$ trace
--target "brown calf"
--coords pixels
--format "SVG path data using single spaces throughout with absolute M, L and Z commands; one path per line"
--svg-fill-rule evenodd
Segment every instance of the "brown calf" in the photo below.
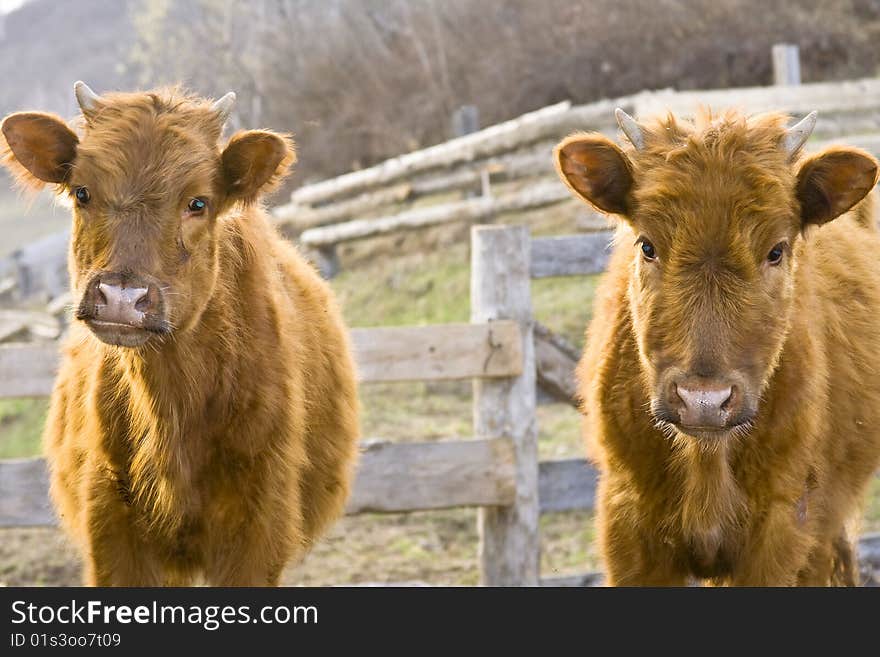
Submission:
M 815 113 L 789 130 L 782 115 L 703 114 L 690 124 L 670 116 L 642 126 L 618 110 L 618 120 L 632 145 L 623 150 L 599 134 L 576 134 L 564 140 L 554 151 L 558 172 L 574 193 L 601 211 L 622 217 L 610 268 L 599 295 L 578 375 L 591 454 L 601 469 L 598 512 L 601 547 L 611 585 L 683 585 L 690 576 L 735 585 L 854 584 L 853 533 L 865 489 L 880 461 L 880 242 L 870 201 L 857 205 L 876 184 L 878 164 L 871 156 L 854 148 L 831 148 L 811 157 L 798 157 L 815 121 Z
M 239 132 L 223 148 L 217 144 L 234 96 L 230 94 L 213 104 L 172 90 L 97 96 L 80 82 L 75 87 L 85 123 L 79 137 L 54 115 L 18 112 L 4 119 L 5 164 L 23 187 L 34 189 L 51 183 L 74 204 L 69 266 L 77 308 L 53 394 L 44 440 L 51 474 L 51 494 L 62 524 L 83 550 L 86 583 L 97 585 L 178 585 L 201 577 L 215 585 L 275 585 L 287 560 L 300 557 L 342 509 L 349 489 L 358 430 L 355 376 L 347 336 L 332 293 L 294 248 L 277 235 L 257 200 L 281 181 L 295 158 L 290 139 L 267 131 Z

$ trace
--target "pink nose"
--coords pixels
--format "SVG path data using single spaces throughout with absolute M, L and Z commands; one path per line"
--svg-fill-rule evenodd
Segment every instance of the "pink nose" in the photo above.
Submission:
M 733 393 L 731 386 L 714 385 L 708 384 L 688 387 L 684 385 L 675 385 L 675 392 L 682 403 L 678 409 L 681 424 L 687 427 L 721 428 L 726 425 L 731 415 L 730 403 Z
M 150 308 L 149 291 L 148 287 L 123 287 L 122 285 L 100 282 L 98 286 L 99 298 L 96 306 L 95 319 L 103 321 L 136 326 L 143 325 L 144 315 Z

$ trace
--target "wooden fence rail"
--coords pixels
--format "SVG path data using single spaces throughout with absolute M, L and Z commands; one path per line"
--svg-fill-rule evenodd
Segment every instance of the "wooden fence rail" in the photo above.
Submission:
M 350 331 L 358 367 L 358 380 L 366 383 L 421 380 L 426 381 L 505 377 L 520 374 L 522 365 L 520 330 L 515 322 L 500 321 L 483 324 L 455 324 L 407 327 L 359 328 Z M 59 360 L 58 345 L 54 343 L 0 345 L 0 397 L 37 397 L 50 395 Z
M 505 438 L 406 443 L 378 441 L 363 441 L 355 486 L 346 507 L 346 514 L 408 512 L 462 507 L 505 506 L 514 502 L 516 462 L 512 442 Z M 0 459 L 0 527 L 27 527 L 54 526 L 56 522 L 48 499 L 48 478 L 44 458 Z M 540 462 L 538 481 L 538 492 L 541 513 L 593 509 L 597 473 L 583 458 Z

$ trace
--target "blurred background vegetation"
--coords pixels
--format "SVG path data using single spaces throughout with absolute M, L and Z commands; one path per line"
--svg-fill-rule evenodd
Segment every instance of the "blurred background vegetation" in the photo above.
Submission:
M 300 177 L 323 178 L 447 139 L 451 111 L 465 103 L 478 106 L 484 126 L 563 100 L 583 102 L 656 88 L 700 89 L 769 84 L 771 77 L 770 46 L 786 40 L 800 45 L 805 82 L 877 75 L 880 38 L 880 1 L 876 0 L 653 0 L 504 0 L 249 0 L 31 0 L 6 17 L 0 49 L 0 112 L 34 107 L 73 116 L 72 81 L 82 78 L 98 92 L 181 82 L 199 93 L 218 96 L 233 88 L 239 94 L 236 123 L 248 127 L 270 126 L 295 133 L 300 149 Z

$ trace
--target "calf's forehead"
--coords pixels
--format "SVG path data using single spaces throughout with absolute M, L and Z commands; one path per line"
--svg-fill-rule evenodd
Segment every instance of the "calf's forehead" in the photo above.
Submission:
M 795 197 L 795 178 L 793 168 L 782 153 L 775 149 L 751 148 L 745 139 L 710 143 L 693 138 L 664 152 L 649 152 L 636 159 L 633 220 L 639 229 L 650 234 L 653 239 L 673 243 L 717 245 L 725 240 L 734 242 L 777 240 L 793 235 L 799 228 Z
M 107 200 L 117 197 L 131 198 L 141 196 L 166 198 L 189 187 L 203 188 L 196 193 L 206 193 L 218 174 L 220 155 L 217 143 L 217 132 L 201 111 L 151 111 L 147 108 L 128 108 L 129 111 L 107 113 L 86 127 L 80 143 L 72 177 L 74 184 L 88 185 Z

